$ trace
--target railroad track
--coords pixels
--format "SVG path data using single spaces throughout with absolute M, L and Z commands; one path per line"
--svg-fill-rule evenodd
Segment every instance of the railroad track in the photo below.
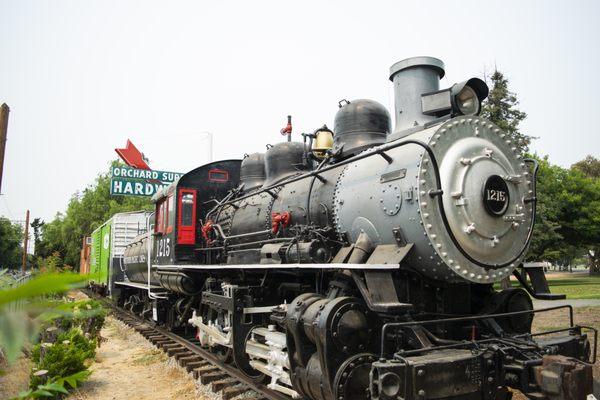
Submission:
M 87 295 L 102 302 L 111 309 L 113 316 L 139 333 L 155 346 L 163 351 L 202 384 L 208 386 L 214 393 L 219 394 L 223 400 L 230 400 L 240 396 L 245 400 L 291 400 L 291 398 L 250 379 L 232 365 L 222 362 L 211 353 L 200 347 L 199 342 L 194 338 L 180 336 L 164 329 L 128 311 L 116 307 L 110 300 L 103 298 L 92 292 L 86 291 Z

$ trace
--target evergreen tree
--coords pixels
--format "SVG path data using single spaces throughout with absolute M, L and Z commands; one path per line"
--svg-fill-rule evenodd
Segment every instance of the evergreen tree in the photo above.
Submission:
M 524 112 L 520 111 L 517 107 L 519 104 L 516 94 L 509 90 L 509 82 L 502 72 L 496 70 L 490 78 L 491 84 L 491 89 L 487 98 L 483 104 L 481 115 L 491 121 L 509 135 L 513 143 L 523 152 L 528 152 L 530 143 L 533 138 L 520 132 L 519 125 L 528 115 Z

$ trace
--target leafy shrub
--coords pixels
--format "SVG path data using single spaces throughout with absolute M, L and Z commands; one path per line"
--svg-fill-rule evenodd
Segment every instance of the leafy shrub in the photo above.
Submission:
M 87 339 L 79 329 L 73 328 L 72 329 L 59 335 L 56 342 L 52 344 L 43 343 L 35 346 L 32 353 L 33 359 L 37 364 L 36 370 L 44 370 L 48 372 L 43 376 L 39 376 L 32 372 L 30 383 L 30 388 L 34 389 L 47 382 L 52 382 L 63 377 L 66 377 L 87 369 L 85 361 L 94 357 L 97 343 L 95 339 Z
M 85 277 L 70 273 L 57 273 L 55 274 L 41 274 L 19 285 L 5 288 L 0 291 L 0 357 L 4 356 L 9 364 L 17 358 L 22 348 L 27 341 L 36 337 L 42 322 L 64 315 L 64 312 L 60 313 L 55 304 L 47 299 L 52 296 L 84 285 Z
M 19 395 L 10 400 L 25 400 L 41 398 L 55 398 L 60 397 L 64 394 L 68 394 L 68 390 L 64 387 L 66 383 L 73 388 L 77 388 L 80 383 L 85 381 L 89 376 L 91 372 L 86 370 L 84 370 L 66 377 L 56 378 L 52 382 L 45 384 L 41 384 L 33 389 L 19 393 Z
M 66 312 L 65 317 L 61 318 L 56 321 L 56 326 L 66 331 L 74 327 L 79 327 L 87 337 L 99 341 L 100 337 L 100 331 L 103 326 L 107 314 L 106 310 L 102 307 L 101 303 L 95 300 L 89 299 L 64 304 L 60 309 Z
M 37 263 L 39 268 L 40 272 L 45 273 L 53 273 L 60 272 L 73 271 L 73 267 L 64 263 L 60 253 L 61 252 L 55 251 L 52 254 L 45 258 L 39 258 Z

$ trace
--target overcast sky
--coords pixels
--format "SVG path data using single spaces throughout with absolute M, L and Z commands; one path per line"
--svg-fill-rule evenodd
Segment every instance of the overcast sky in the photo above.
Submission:
M 528 117 L 521 127 L 524 133 L 539 137 L 532 148 L 540 154 L 547 154 L 552 161 L 566 167 L 588 154 L 599 155 L 600 141 L 597 121 L 599 107 L 600 1 L 363 1 L 210 1 L 48 1 L 0 0 L 0 100 L 11 107 L 0 213 L 12 219 L 23 219 L 27 207 L 34 216 L 51 219 L 57 211 L 63 211 L 71 195 L 91 183 L 116 155 L 114 151 L 130 138 L 150 159 L 151 168 L 183 172 L 208 161 L 206 131 L 214 135 L 214 159 L 239 158 L 245 153 L 264 150 L 264 144 L 280 141 L 279 129 L 285 124 L 286 115 L 293 114 L 294 132 L 312 131 L 324 123 L 332 126 L 339 99 L 370 98 L 385 104 L 393 115 L 393 90 L 387 74 L 392 63 L 411 56 L 428 55 L 440 58 L 447 64 L 443 87 L 493 70 L 495 65 L 506 74 Z

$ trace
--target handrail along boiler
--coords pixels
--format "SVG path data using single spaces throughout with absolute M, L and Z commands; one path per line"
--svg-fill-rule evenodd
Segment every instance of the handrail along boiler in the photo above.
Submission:
M 156 209 L 151 230 L 133 241 L 125 251 L 126 281 L 116 282 L 121 291 L 115 294 L 123 306 L 176 330 L 195 330 L 199 342 L 227 362 L 234 363 L 245 375 L 293 398 L 317 400 L 371 399 L 509 399 L 509 386 L 535 398 L 576 398 L 591 392 L 591 351 L 587 333 L 591 328 L 574 325 L 571 308 L 569 327 L 546 334 L 531 334 L 534 311 L 530 296 L 550 299 L 560 297 L 539 289 L 544 275 L 532 275 L 531 286 L 519 272 L 531 238 L 536 211 L 536 162 L 523 159 L 515 143 L 498 127 L 478 115 L 489 88 L 476 77 L 440 90 L 445 64 L 433 57 L 415 57 L 393 64 L 389 74 L 395 90 L 395 129 L 386 108 L 373 100 L 340 101 L 333 130 L 324 126 L 304 136 L 302 142 L 291 141 L 291 118 L 284 130 L 289 140 L 268 147 L 266 152 L 246 155 L 242 160 L 223 160 L 197 167 L 155 196 Z M 515 273 L 524 287 L 496 291 L 493 284 Z

